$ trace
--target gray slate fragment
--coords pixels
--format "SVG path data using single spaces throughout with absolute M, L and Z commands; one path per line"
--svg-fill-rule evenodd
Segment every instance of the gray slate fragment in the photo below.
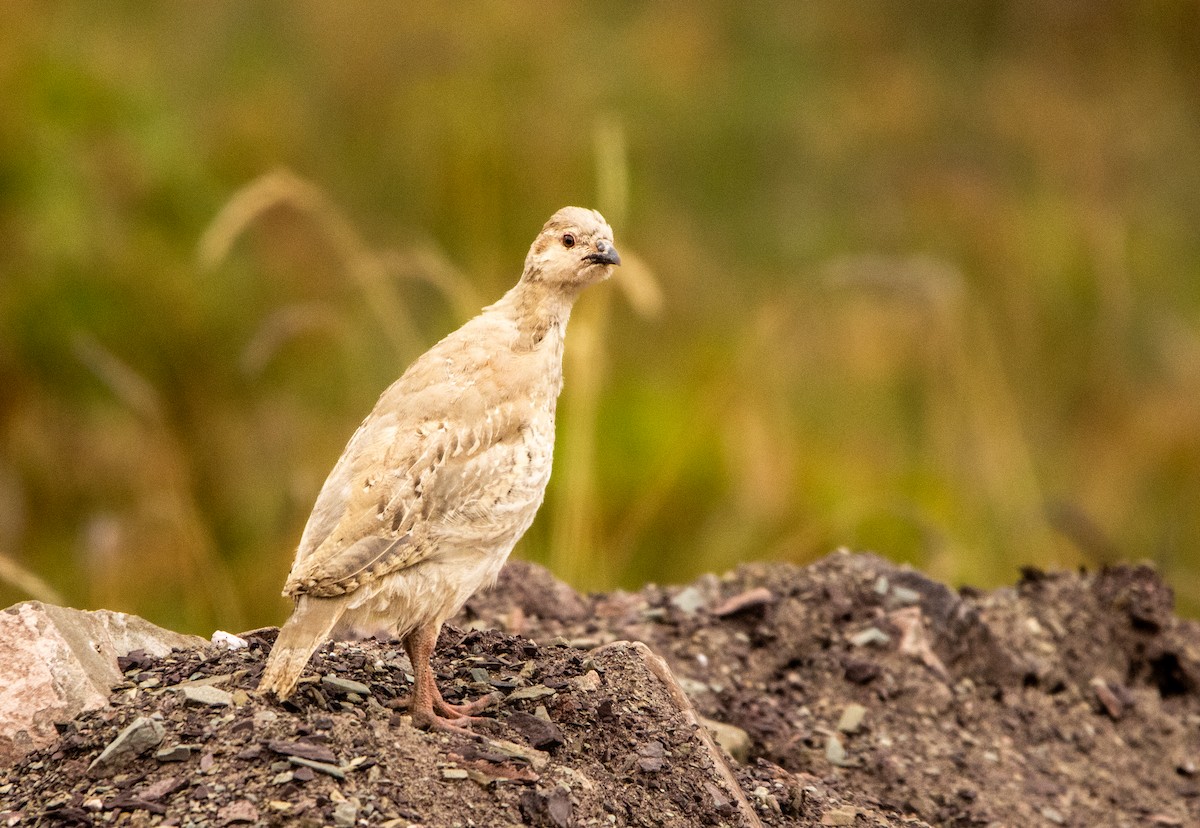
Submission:
M 365 698 L 371 695 L 371 691 L 368 686 L 360 682 L 335 676 L 331 674 L 327 674 L 321 678 L 322 685 L 341 695 L 357 694 Z
M 155 754 L 155 758 L 161 762 L 178 762 L 185 761 L 190 758 L 196 748 L 192 745 L 180 744 L 171 747 L 160 749 Z
M 554 695 L 557 691 L 542 684 L 539 684 L 528 687 L 518 688 L 508 695 L 506 700 L 510 702 L 524 700 L 536 700 Z
M 342 780 L 346 779 L 345 774 L 339 766 L 307 759 L 297 756 L 289 756 L 289 762 L 295 765 L 308 768 Z
M 334 809 L 333 816 L 334 824 L 340 828 L 352 828 L 356 824 L 358 809 L 354 804 L 348 801 L 344 801 L 337 804 Z
M 519 731 L 534 748 L 547 749 L 563 744 L 564 740 L 563 732 L 552 722 L 547 721 L 535 715 L 519 711 L 509 716 L 505 723 Z
M 230 706 L 233 702 L 232 694 L 215 686 L 200 684 L 182 686 L 179 691 L 184 699 L 185 703 L 197 706 Z
M 142 754 L 161 743 L 165 735 L 165 729 L 162 723 L 148 717 L 139 717 L 121 731 L 88 768 L 89 773 L 97 775 L 110 775 Z

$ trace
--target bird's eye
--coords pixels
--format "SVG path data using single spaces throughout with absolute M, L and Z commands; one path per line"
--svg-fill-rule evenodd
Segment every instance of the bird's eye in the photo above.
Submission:
M 565 248 L 569 248 L 573 247 L 576 242 L 575 236 L 571 233 L 567 233 L 562 236 L 562 242 Z

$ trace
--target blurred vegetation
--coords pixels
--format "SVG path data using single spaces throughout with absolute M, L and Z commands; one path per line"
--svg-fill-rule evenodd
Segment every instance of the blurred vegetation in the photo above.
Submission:
M 15 0 L 0 6 L 0 605 L 31 596 L 137 612 L 169 626 L 203 633 L 280 622 L 287 606 L 278 593 L 314 495 L 356 424 L 411 359 L 514 282 L 529 242 L 550 212 L 572 202 L 605 210 L 632 265 L 584 297 L 572 322 L 555 478 L 541 517 L 519 549 L 586 590 L 685 579 L 749 559 L 811 560 L 840 545 L 874 549 L 954 583 L 1011 583 L 1018 565 L 1088 566 L 1151 558 L 1174 584 L 1186 612 L 1200 611 L 1200 9 L 1194 2 L 638 3 L 341 3 L 52 4 Z

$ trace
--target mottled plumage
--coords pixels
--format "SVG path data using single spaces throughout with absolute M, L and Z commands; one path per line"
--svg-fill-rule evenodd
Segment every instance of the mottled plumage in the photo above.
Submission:
M 426 663 L 440 627 L 478 589 L 493 582 L 512 548 L 534 519 L 550 476 L 554 442 L 556 402 L 562 386 L 563 337 L 573 302 L 585 286 L 608 277 L 619 260 L 608 224 L 597 212 L 569 206 L 552 216 L 533 243 L 520 280 L 506 295 L 420 357 L 383 395 L 351 439 L 322 488 L 304 532 L 283 593 L 296 599 L 296 606 L 271 653 L 259 689 L 287 698 L 313 651 L 331 635 L 346 630 L 389 631 L 404 640 L 418 678 L 411 705 L 415 718 L 442 728 L 474 707 L 455 708 L 442 702 Z

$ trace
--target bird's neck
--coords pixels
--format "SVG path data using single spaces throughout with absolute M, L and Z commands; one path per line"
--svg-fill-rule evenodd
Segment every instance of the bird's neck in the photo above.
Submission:
M 531 350 L 540 346 L 545 339 L 552 339 L 559 348 L 574 303 L 579 293 L 578 289 L 566 289 L 541 282 L 521 280 L 494 305 L 493 309 L 506 315 L 515 323 L 520 333 L 518 348 Z

